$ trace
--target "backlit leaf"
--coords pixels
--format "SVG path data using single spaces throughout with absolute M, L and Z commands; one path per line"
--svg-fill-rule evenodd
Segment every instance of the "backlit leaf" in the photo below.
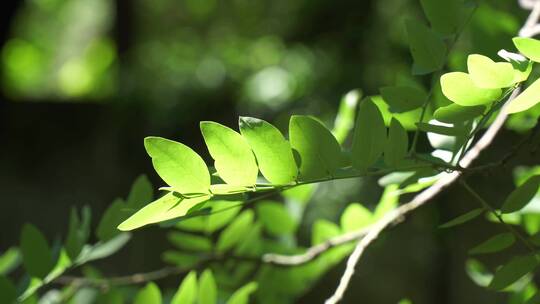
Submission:
M 473 54 L 468 56 L 467 64 L 470 77 L 475 85 L 481 88 L 492 89 L 511 87 L 514 81 L 514 69 L 511 63 L 505 62 L 495 62 L 488 57 L 477 54 Z
M 524 37 L 516 37 L 512 39 L 514 44 L 519 51 L 525 56 L 533 61 L 538 62 L 540 62 L 540 40 Z
M 369 226 L 373 221 L 373 216 L 371 212 L 366 208 L 360 204 L 354 203 L 348 206 L 343 213 L 340 220 L 341 229 L 345 232 L 354 231 Z
M 369 99 L 364 99 L 360 104 L 354 132 L 352 147 L 352 159 L 353 167 L 360 170 L 365 170 L 376 162 L 383 152 L 386 141 L 386 127 L 382 115 L 376 105 Z
M 454 103 L 447 106 L 439 108 L 434 112 L 434 118 L 439 121 L 446 123 L 452 123 L 461 122 L 473 119 L 479 117 L 485 110 L 485 106 L 461 106 Z
M 150 156 L 154 167 L 156 171 L 163 180 L 177 191 L 184 194 L 191 193 L 207 193 L 210 185 L 210 176 L 206 165 L 200 156 L 190 148 L 180 143 L 159 137 L 147 137 L 144 142 L 147 152 Z
M 212 244 L 211 240 L 206 237 L 201 236 L 194 234 L 187 233 L 175 231 L 168 234 L 167 237 L 170 242 L 177 247 L 181 249 L 185 249 L 191 251 L 198 251 L 207 252 L 212 249 Z
M 226 303 L 229 304 L 248 304 L 249 302 L 249 296 L 257 290 L 258 284 L 255 282 L 250 282 L 242 287 L 232 294 L 232 295 Z
M 274 235 L 278 235 L 289 234 L 295 231 L 296 227 L 296 223 L 282 203 L 270 201 L 265 201 L 257 203 L 256 207 L 257 215 L 261 222 L 263 223 L 265 230 Z
M 158 286 L 154 283 L 150 282 L 142 289 L 136 294 L 133 304 L 161 304 L 162 300 L 161 293 Z
M 536 257 L 532 255 L 528 255 L 526 256 L 521 256 L 515 257 L 496 271 L 492 281 L 490 282 L 489 287 L 496 290 L 501 290 L 509 286 L 518 280 L 522 277 L 535 270 L 538 265 L 538 261 Z
M 400 113 L 409 111 L 420 107 L 426 102 L 427 96 L 425 92 L 420 89 L 412 87 L 402 86 L 394 86 L 390 87 L 384 87 L 380 89 L 380 93 L 385 102 L 390 106 L 390 111 Z
M 501 208 L 501 213 L 511 213 L 520 210 L 524 207 L 531 201 L 538 191 L 540 187 L 540 175 L 536 175 L 531 177 L 524 183 L 514 190 L 506 199 Z
M 515 241 L 515 236 L 511 233 L 502 233 L 492 237 L 471 249 L 468 254 L 482 254 L 498 252 L 507 248 L 511 246 Z
M 253 221 L 254 215 L 252 210 L 243 211 L 229 226 L 228 225 L 225 229 L 221 234 L 217 243 L 216 248 L 217 252 L 222 252 L 226 251 L 230 249 L 243 239 L 249 232 L 251 228 Z
M 53 269 L 54 263 L 51 252 L 47 241 L 41 232 L 34 226 L 30 224 L 25 224 L 22 229 L 20 243 L 20 248 L 23 260 L 23 264 L 28 273 L 32 276 L 43 278 Z
M 180 285 L 178 290 L 171 300 L 171 304 L 195 304 L 197 299 L 197 277 L 195 271 L 191 271 L 184 279 Z
M 461 72 L 450 72 L 452 73 L 447 73 L 441 76 L 440 80 L 443 93 L 446 97 L 455 103 L 462 106 L 473 106 L 486 104 L 496 100 L 502 95 L 502 89 L 486 89 L 480 88 L 474 84 L 469 74 Z
M 472 210 L 453 219 L 439 226 L 439 228 L 448 228 L 460 225 L 465 223 L 473 219 L 474 219 L 480 215 L 484 212 L 484 208 L 478 208 Z
M 522 112 L 529 109 L 534 106 L 540 102 L 540 79 L 537 79 L 528 87 L 514 99 L 509 102 L 507 109 L 507 113 L 515 113 Z
M 418 128 L 422 131 L 430 133 L 434 133 L 449 136 L 459 136 L 464 134 L 466 130 L 465 128 L 462 128 L 454 126 L 450 126 L 438 125 L 427 123 L 417 123 Z
M 306 116 L 293 115 L 290 120 L 289 125 L 289 134 L 292 148 L 298 153 L 300 178 L 303 180 L 312 180 L 331 176 L 340 165 L 341 149 L 336 139 L 326 127 L 316 119 Z
M 217 304 L 217 288 L 215 280 L 211 270 L 207 268 L 201 275 L 200 277 L 198 293 L 198 304 Z
M 414 61 L 413 68 L 413 73 L 418 75 L 427 74 L 441 69 L 445 61 L 446 47 L 442 39 L 438 36 L 429 28 L 425 25 L 415 20 L 407 20 L 405 24 L 411 53 Z
M 296 180 L 298 171 L 293 155 L 290 143 L 286 140 L 278 129 L 266 121 L 249 117 L 240 117 L 239 122 L 240 131 L 251 147 L 256 157 L 261 172 L 266 179 L 274 184 L 286 184 Z
M 392 166 L 396 166 L 400 164 L 407 155 L 408 145 L 408 136 L 406 131 L 398 120 L 393 118 L 390 125 L 388 136 L 385 146 L 384 153 L 384 160 L 387 165 Z
M 8 274 L 13 270 L 19 266 L 21 262 L 21 254 L 18 248 L 14 247 L 10 247 L 0 255 L 0 275 L 4 275 Z

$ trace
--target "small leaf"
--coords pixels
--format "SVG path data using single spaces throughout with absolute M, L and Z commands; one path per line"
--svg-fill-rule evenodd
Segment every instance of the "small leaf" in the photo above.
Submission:
M 420 123 L 420 122 L 416 124 L 420 130 L 429 133 L 434 133 L 449 136 L 459 136 L 464 135 L 464 134 L 466 130 L 463 128 L 453 126 L 453 127 L 438 125 L 427 123 Z
M 171 300 L 171 304 L 194 304 L 197 299 L 197 277 L 195 271 L 191 271 L 184 279 L 180 285 L 178 290 Z
M 290 144 L 283 136 L 278 129 L 266 121 L 249 117 L 240 117 L 239 122 L 240 131 L 251 147 L 255 155 L 261 172 L 266 179 L 274 184 L 287 184 L 297 179 L 298 172 Z
M 506 264 L 497 270 L 492 280 L 489 285 L 489 288 L 496 290 L 501 290 L 509 286 L 518 280 L 522 277 L 535 270 L 538 265 L 538 261 L 536 257 L 532 255 L 523 256 L 515 257 Z
M 337 236 L 341 234 L 341 229 L 335 223 L 322 219 L 318 219 L 313 223 L 312 233 L 312 237 L 311 241 L 312 245 L 317 245 L 324 242 L 329 239 L 333 237 Z
M 373 222 L 373 216 L 371 212 L 366 208 L 360 204 L 354 203 L 348 206 L 343 213 L 340 220 L 341 229 L 345 232 L 355 231 L 368 226 Z
M 153 186 L 145 175 L 140 175 L 134 182 L 132 186 L 129 194 L 126 200 L 126 206 L 128 209 L 132 209 L 132 213 L 133 212 L 141 208 L 153 200 Z
M 406 112 L 413 110 L 422 106 L 426 100 L 427 96 L 425 92 L 420 89 L 412 87 L 402 86 L 394 86 L 392 87 L 384 87 L 380 89 L 380 93 L 385 102 L 390 106 L 390 111 L 399 113 Z
M 386 140 L 386 127 L 382 115 L 376 105 L 369 99 L 364 99 L 360 104 L 354 134 L 352 146 L 352 159 L 353 167 L 360 170 L 365 170 L 376 162 L 383 152 Z
M 228 184 L 246 186 L 255 185 L 258 173 L 258 167 L 252 150 L 247 141 L 237 132 L 227 127 L 215 122 L 204 121 L 200 123 L 200 128 L 207 146 L 210 154 L 215 161 L 215 167 L 221 179 Z
M 111 239 L 120 233 L 121 233 L 117 228 L 120 223 L 125 219 L 123 216 L 124 214 L 125 204 L 122 199 L 116 199 L 106 210 L 101 219 L 96 230 L 96 234 L 100 241 L 107 241 Z
M 7 278 L 3 276 L 0 276 L 0 303 L 4 303 L 8 304 L 15 303 L 15 302 L 17 295 L 17 291 L 15 285 Z
M 511 114 L 526 111 L 540 102 L 540 79 L 537 79 L 528 87 L 520 94 L 514 99 L 510 101 L 507 108 L 507 112 Z
M 532 61 L 511 61 L 511 63 L 514 69 L 514 78 L 513 82 L 515 83 L 519 83 L 527 80 L 530 75 L 532 71 L 533 63 Z
M 532 297 L 527 300 L 528 301 L 524 303 L 526 304 L 536 304 L 540 303 L 540 292 L 536 292 Z
M 433 118 L 439 121 L 446 123 L 454 123 L 466 121 L 474 119 L 478 117 L 483 114 L 485 110 L 485 106 L 468 106 L 464 107 L 454 103 L 447 106 L 439 108 L 434 112 Z
M 215 280 L 211 270 L 207 268 L 202 274 L 200 278 L 198 293 L 198 304 L 217 304 L 217 288 Z
M 178 248 L 187 250 L 192 251 L 198 251 L 207 252 L 212 249 L 212 244 L 211 240 L 205 237 L 194 234 L 179 232 L 175 231 L 168 234 L 167 237 L 170 242 Z
M 125 246 L 132 236 L 128 233 L 121 233 L 110 239 L 104 242 L 100 242 L 92 246 L 84 246 L 83 250 L 76 261 L 76 264 L 80 265 L 88 262 L 105 258 L 110 256 L 117 252 Z
M 406 131 L 401 124 L 397 119 L 393 118 L 390 125 L 389 131 L 388 138 L 385 145 L 384 154 L 384 160 L 387 165 L 392 166 L 397 166 L 403 161 L 407 154 L 408 146 L 408 136 Z
M 8 274 L 20 265 L 21 261 L 21 254 L 18 248 L 14 247 L 11 247 L 8 249 L 0 255 L 0 275 L 6 275 Z
M 40 278 L 44 278 L 54 267 L 54 263 L 48 243 L 42 233 L 34 226 L 30 224 L 25 224 L 22 229 L 20 244 L 20 248 L 23 260 L 23 264 L 28 273 L 32 276 Z
M 162 300 L 161 293 L 158 286 L 154 283 L 150 282 L 142 289 L 136 294 L 133 304 L 161 304 Z
M 257 290 L 258 284 L 255 282 L 250 282 L 242 287 L 232 294 L 232 295 L 226 303 L 229 304 L 248 304 L 249 302 L 249 296 Z
M 451 220 L 439 226 L 439 228 L 448 228 L 460 225 L 465 223 L 473 219 L 474 219 L 480 215 L 484 212 L 484 208 L 478 208 L 470 211 Z
M 163 180 L 177 191 L 184 194 L 189 193 L 207 193 L 210 185 L 210 176 L 206 165 L 200 156 L 188 147 L 180 143 L 159 137 L 146 137 L 144 143 L 147 153 L 151 156 L 153 165 L 156 171 Z
M 65 248 L 67 253 L 71 260 L 76 260 L 83 247 L 86 243 L 90 235 L 90 224 L 91 212 L 89 207 L 85 206 L 82 210 L 82 219 L 80 219 L 75 208 L 72 209 L 70 216 L 70 220 L 68 234 L 66 238 L 65 244 Z
M 475 85 L 469 74 L 461 72 L 450 72 L 452 73 L 447 73 L 441 76 L 440 81 L 443 94 L 449 99 L 455 103 L 462 106 L 473 106 L 486 104 L 496 100 L 502 95 L 502 89 L 482 89 Z
M 514 69 L 511 63 L 505 62 L 495 62 L 488 57 L 477 54 L 473 54 L 468 56 L 467 64 L 470 77 L 476 86 L 481 87 L 479 88 L 493 89 L 510 87 L 513 83 L 514 79 Z
M 462 2 L 458 0 L 446 0 L 442 1 L 438 0 L 420 0 L 421 4 L 425 14 L 433 29 L 444 35 L 450 35 L 457 32 L 460 22 L 460 15 Z
M 498 252 L 503 250 L 511 246 L 515 241 L 515 236 L 511 233 L 502 233 L 492 237 L 471 249 L 468 254 L 484 254 Z
M 216 247 L 216 251 L 221 252 L 226 251 L 230 249 L 243 239 L 248 234 L 250 230 L 250 226 L 252 225 L 254 216 L 252 210 L 246 210 L 241 213 L 221 234 L 217 243 Z
M 444 65 L 446 52 L 446 47 L 441 38 L 436 35 L 433 31 L 423 24 L 414 20 L 407 20 L 405 24 L 411 53 L 414 61 L 413 68 L 413 74 L 421 75 L 430 73 L 441 69 Z
M 349 134 L 353 129 L 357 110 L 356 109 L 359 101 L 363 94 L 361 90 L 358 89 L 350 91 L 344 95 L 340 102 L 334 125 L 332 132 L 340 145 L 345 141 Z
M 264 227 L 270 234 L 275 235 L 280 235 L 293 233 L 296 229 L 296 223 L 289 213 L 285 208 L 284 205 L 278 202 L 268 201 L 260 202 L 256 205 L 257 216 L 264 226 Z
M 535 62 L 540 62 L 540 41 L 532 38 L 520 37 L 516 37 L 512 39 L 514 44 L 519 51 L 525 56 Z
M 501 208 L 501 213 L 511 213 L 520 210 L 524 207 L 531 201 L 538 191 L 540 187 L 540 175 L 536 175 L 531 177 L 524 183 L 514 190 L 507 198 L 503 204 Z
M 292 148 L 298 153 L 300 178 L 305 181 L 312 180 L 332 176 L 336 170 L 340 165 L 341 150 L 340 146 L 335 138 L 325 126 L 317 120 L 308 116 L 293 115 L 290 119 L 289 126 L 289 134 Z
M 118 230 L 127 231 L 132 230 L 149 224 L 156 223 L 179 217 L 186 215 L 191 208 L 211 198 L 211 195 L 203 195 L 198 197 L 188 198 L 180 198 L 176 196 L 172 192 L 167 194 L 155 201 L 147 205 L 127 219 L 118 226 Z

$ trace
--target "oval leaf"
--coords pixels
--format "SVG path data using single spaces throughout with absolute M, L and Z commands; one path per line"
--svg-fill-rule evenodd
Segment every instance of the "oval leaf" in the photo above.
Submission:
M 501 208 L 501 213 L 511 213 L 520 210 L 524 207 L 531 201 L 538 191 L 540 187 L 540 175 L 536 175 L 531 177 L 524 183 L 514 190 L 507 198 L 503 204 Z
M 434 112 L 434 118 L 439 121 L 446 123 L 454 123 L 461 122 L 473 119 L 481 115 L 485 110 L 485 106 L 469 106 L 465 107 L 454 103 L 447 106 L 439 108 Z
M 226 251 L 230 249 L 239 242 L 246 237 L 246 235 L 250 232 L 253 221 L 254 216 L 252 210 L 246 210 L 239 215 L 229 226 L 227 226 L 220 236 L 216 246 L 216 252 L 222 252 Z
M 256 207 L 257 215 L 259 219 L 262 223 L 264 227 L 270 234 L 275 235 L 280 235 L 289 234 L 294 232 L 296 228 L 296 223 L 289 213 L 281 203 L 277 202 L 269 201 L 259 202 Z
M 23 227 L 21 232 L 20 247 L 24 267 L 29 274 L 34 277 L 43 278 L 54 268 L 54 264 L 50 249 L 47 241 L 41 232 L 34 226 L 30 224 L 25 224 Z
M 476 246 L 469 251 L 469 254 L 482 254 L 498 252 L 503 250 L 511 246 L 515 241 L 515 236 L 511 233 L 503 233 L 494 236 Z
M 478 208 L 470 211 L 451 220 L 439 226 L 439 228 L 448 228 L 460 225 L 465 223 L 477 217 L 483 213 L 484 212 L 484 208 Z
M 507 112 L 511 114 L 525 111 L 534 106 L 540 102 L 540 79 L 537 79 L 528 87 L 520 94 L 514 99 L 510 101 L 507 108 Z
M 441 69 L 445 61 L 446 47 L 441 38 L 425 25 L 415 20 L 407 20 L 405 24 L 411 53 L 414 61 L 413 68 L 413 73 L 418 75 L 431 73 L 432 72 Z
M 202 274 L 200 278 L 198 293 L 198 304 L 217 304 L 217 288 L 215 280 L 211 270 L 207 268 Z
M 353 167 L 360 170 L 366 170 L 367 168 L 375 163 L 383 152 L 386 140 L 386 127 L 381 113 L 376 105 L 369 99 L 364 99 L 360 104 L 353 138 L 352 151 L 352 159 Z
M 522 277 L 533 271 L 538 265 L 538 261 L 536 257 L 532 255 L 523 256 L 515 257 L 508 263 L 499 268 L 496 272 L 492 280 L 489 285 L 490 288 L 497 290 L 501 290 L 509 286 L 518 280 Z
M 227 302 L 227 304 L 248 304 L 249 302 L 249 296 L 254 292 L 257 290 L 258 284 L 255 282 L 250 282 L 233 293 Z
M 437 0 L 420 0 L 421 4 L 425 14 L 434 30 L 445 35 L 450 35 L 457 32 L 460 22 L 460 15 L 462 2 L 458 0 L 447 0 L 443 1 Z
M 197 277 L 195 271 L 191 271 L 184 279 L 178 289 L 178 290 L 173 297 L 170 304 L 194 304 L 197 299 Z
M 373 221 L 373 214 L 366 208 L 360 204 L 356 203 L 353 203 L 346 208 L 342 215 L 340 219 L 340 223 L 341 227 L 344 232 L 354 231 L 369 226 Z
M 298 171 L 292 152 L 291 146 L 278 129 L 266 121 L 249 117 L 240 117 L 239 122 L 240 131 L 251 147 L 255 155 L 261 172 L 266 179 L 274 184 L 286 184 L 296 180 Z
M 258 173 L 258 169 L 253 152 L 245 139 L 237 132 L 227 127 L 215 122 L 204 121 L 200 123 L 200 128 L 207 146 L 210 154 L 215 161 L 215 167 L 220 177 L 228 184 L 248 186 L 255 185 Z
M 493 89 L 510 87 L 514 81 L 514 69 L 511 63 L 505 62 L 495 62 L 488 57 L 477 54 L 473 54 L 468 56 L 467 64 L 470 77 L 476 86 L 481 87 L 479 88 Z
M 159 288 L 155 283 L 151 282 L 150 282 L 142 289 L 136 294 L 133 304 L 161 304 L 162 302 L 162 298 L 161 293 Z
M 390 112 L 396 112 L 400 113 L 405 112 L 421 107 L 427 99 L 426 93 L 420 89 L 412 87 L 400 86 L 395 86 L 391 87 L 384 87 L 380 89 L 380 93 L 384 100 L 390 107 Z
M 384 160 L 387 165 L 391 166 L 395 166 L 399 165 L 401 161 L 405 158 L 407 154 L 408 144 L 408 136 L 406 131 L 398 120 L 393 117 L 390 126 L 388 139 L 386 142 L 384 153 Z
M 144 143 L 146 150 L 152 159 L 153 166 L 160 177 L 169 185 L 177 191 L 181 193 L 207 193 L 210 185 L 210 176 L 206 165 L 201 157 L 190 148 L 180 143 L 170 140 L 158 137 L 146 137 Z
M 442 75 L 440 79 L 442 91 L 445 96 L 453 102 L 462 106 L 475 106 L 489 103 L 498 99 L 502 93 L 502 89 L 486 89 L 480 88 L 474 84 L 469 74 L 461 72 L 453 72 Z
M 328 129 L 321 123 L 315 119 L 307 116 L 292 115 L 289 124 L 289 134 L 292 148 L 298 153 L 300 178 L 303 180 L 312 180 L 332 176 L 339 167 L 341 162 L 341 149 L 338 142 Z
M 533 61 L 538 62 L 540 62 L 540 41 L 532 38 L 520 37 L 515 37 L 514 39 L 513 37 L 513 42 L 517 49 L 525 56 Z

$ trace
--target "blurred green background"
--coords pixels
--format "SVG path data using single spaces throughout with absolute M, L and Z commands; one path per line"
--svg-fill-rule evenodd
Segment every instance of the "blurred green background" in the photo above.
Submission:
M 324 1 L 320 0 L 131 0 L 27 0 L 6 2 L 2 14 L 1 40 L 0 167 L 0 252 L 15 243 L 24 222 L 33 222 L 51 238 L 66 231 L 70 206 L 91 205 L 96 219 L 116 196 L 124 196 L 137 175 L 145 172 L 157 186 L 163 185 L 154 172 L 142 144 L 144 136 L 156 135 L 182 141 L 210 160 L 198 130 L 199 120 L 213 120 L 234 127 L 239 115 L 260 117 L 273 122 L 284 130 L 290 114 L 313 114 L 331 125 L 341 98 L 348 91 L 359 88 L 369 95 L 377 95 L 379 87 L 403 83 L 429 87 L 431 78 L 412 78 L 410 71 L 411 62 L 403 22 L 407 18 L 423 18 L 420 4 L 415 0 Z M 488 224 L 445 231 L 436 228 L 441 221 L 468 209 L 470 198 L 457 188 L 446 192 L 374 245 L 360 265 L 345 303 L 395 303 L 405 296 L 418 303 L 506 303 L 504 295 L 492 293 L 475 285 L 464 273 L 466 250 L 497 227 Z M 474 52 L 493 57 L 500 48 L 512 49 L 511 40 L 527 15 L 514 1 L 491 1 L 471 2 L 473 16 L 451 54 L 449 68 L 463 70 L 467 54 Z M 301 234 L 307 236 L 314 218 L 336 220 L 348 202 L 375 203 L 380 192 L 375 179 L 324 184 L 308 207 Z M 108 274 L 125 274 L 154 269 L 161 266 L 160 253 L 169 246 L 158 228 L 136 231 L 133 242 L 116 257 L 99 263 Z M 513 186 L 510 168 L 500 168 L 475 181 L 480 192 L 497 203 Z M 343 269 L 341 264 L 298 302 L 319 303 L 332 292 Z M 515 131 L 505 131 L 485 159 L 495 158 L 519 138 Z M 536 157 L 524 153 L 513 163 L 532 164 Z M 516 130 L 527 128 L 522 122 L 535 121 L 535 117 L 524 117 Z M 181 278 L 170 278 L 162 283 L 176 286 Z M 422 139 L 421 148 L 428 149 L 427 141 Z

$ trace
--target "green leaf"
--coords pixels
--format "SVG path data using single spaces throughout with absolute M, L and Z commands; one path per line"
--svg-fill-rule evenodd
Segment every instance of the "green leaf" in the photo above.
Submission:
M 144 143 L 145 147 L 152 160 L 153 165 L 156 171 L 163 180 L 177 191 L 184 194 L 193 193 L 207 193 L 210 185 L 210 176 L 206 165 L 201 157 L 190 148 L 180 143 L 159 137 L 146 137 Z
M 210 189 L 211 193 L 215 195 L 225 195 L 243 193 L 250 191 L 251 188 L 245 187 L 246 186 L 241 186 L 226 184 L 211 184 Z
M 385 102 L 390 106 L 390 111 L 400 113 L 410 111 L 417 108 L 421 107 L 425 102 L 427 98 L 426 93 L 422 90 L 414 87 L 400 86 L 392 86 L 390 87 L 383 87 L 380 89 L 380 93 Z
M 437 120 L 446 123 L 454 123 L 466 121 L 471 120 L 478 117 L 483 114 L 485 110 L 485 106 L 461 106 L 454 103 L 447 106 L 439 108 L 435 111 L 433 117 Z
M 153 186 L 145 175 L 140 175 L 135 181 L 132 186 L 129 194 L 126 201 L 126 206 L 132 213 L 149 203 L 153 200 Z
M 537 79 L 528 87 L 514 99 L 510 101 L 506 110 L 509 114 L 516 113 L 526 111 L 540 102 L 540 79 Z
M 514 190 L 507 198 L 503 204 L 501 208 L 501 213 L 511 213 L 519 210 L 526 206 L 533 198 L 539 190 L 540 186 L 540 175 L 536 175 L 531 177 L 524 183 Z
M 420 0 L 421 4 L 425 14 L 434 30 L 445 35 L 450 35 L 456 33 L 460 24 L 460 15 L 462 2 L 458 0 L 446 0 L 442 1 L 438 0 Z
M 54 263 L 48 243 L 42 233 L 34 226 L 30 224 L 25 224 L 22 229 L 20 243 L 20 248 L 23 260 L 23 264 L 28 273 L 32 276 L 40 278 L 44 278 L 54 267 Z
M 17 296 L 17 292 L 16 288 L 12 282 L 7 278 L 3 276 L 0 276 L 0 303 L 4 303 L 8 304 L 16 302 L 15 301 Z
M 177 247 L 181 249 L 184 249 L 192 251 L 198 251 L 207 252 L 212 249 L 212 244 L 211 240 L 205 237 L 193 234 L 186 233 L 182 232 L 170 232 L 167 237 L 170 242 Z
M 468 254 L 482 254 L 498 252 L 503 250 L 511 246 L 515 241 L 515 236 L 511 233 L 502 233 L 492 237 L 471 249 Z
M 68 234 L 66 238 L 65 244 L 65 248 L 67 253 L 71 260 L 76 260 L 83 247 L 88 240 L 90 233 L 90 226 L 91 212 L 89 207 L 85 206 L 82 210 L 82 221 L 79 217 L 75 208 L 72 208 L 70 216 L 70 220 Z
M 300 178 L 303 180 L 312 180 L 332 176 L 341 163 L 341 149 L 338 142 L 328 129 L 321 123 L 315 119 L 308 116 L 293 115 L 290 119 L 289 126 L 289 134 L 292 148 L 298 153 Z
M 415 20 L 408 19 L 405 24 L 411 53 L 414 61 L 413 68 L 413 74 L 419 75 L 426 74 L 439 70 L 443 67 L 445 61 L 446 47 L 441 38 L 436 35 L 433 31 L 423 24 Z
M 473 259 L 467 259 L 466 264 L 466 271 L 470 278 L 478 285 L 483 287 L 487 287 L 493 278 L 493 274 L 488 271 L 484 265 L 477 260 Z
M 296 223 L 282 203 L 270 201 L 259 202 L 256 206 L 257 216 L 264 226 L 264 227 L 270 234 L 275 235 L 280 235 L 293 233 L 296 229 Z
M 536 292 L 532 297 L 527 300 L 528 301 L 524 303 L 526 304 L 536 304 L 540 303 L 540 292 Z
M 439 226 L 439 228 L 448 228 L 460 225 L 465 223 L 474 219 L 480 215 L 484 212 L 484 208 L 478 208 L 470 211 L 451 220 Z
M 538 261 L 536 257 L 532 255 L 525 256 L 521 256 L 515 257 L 506 264 L 497 270 L 492 280 L 489 285 L 489 288 L 496 290 L 501 290 L 507 287 L 518 280 L 522 277 L 535 270 L 538 265 Z
M 360 204 L 354 203 L 348 206 L 343 213 L 340 220 L 341 229 L 345 232 L 355 231 L 366 227 L 373 223 L 373 216 L 371 212 L 366 208 Z
M 255 282 L 250 282 L 236 291 L 232 295 L 226 303 L 229 304 L 248 304 L 249 302 L 249 296 L 257 290 L 258 286 L 259 285 Z
M 203 195 L 198 197 L 188 198 L 180 198 L 176 196 L 171 192 L 149 204 L 121 223 L 118 227 L 119 230 L 126 231 L 132 230 L 146 225 L 160 222 L 186 215 L 191 208 L 211 198 L 211 195 Z
M 217 243 L 216 247 L 216 251 L 221 252 L 226 251 L 230 249 L 244 238 L 248 233 L 253 222 L 254 215 L 252 210 L 246 210 L 239 215 L 221 234 Z
M 359 101 L 363 94 L 361 90 L 356 89 L 351 91 L 344 95 L 340 102 L 339 108 L 335 119 L 334 126 L 332 132 L 340 145 L 345 141 L 349 134 L 352 130 L 354 126 L 357 105 Z
M 194 304 L 197 299 L 197 277 L 195 271 L 191 271 L 184 279 L 179 287 L 178 291 L 176 292 L 171 301 L 171 304 Z
M 113 238 L 121 232 L 117 228 L 120 223 L 125 219 L 123 216 L 124 214 L 125 204 L 122 199 L 116 199 L 106 210 L 101 219 L 96 229 L 96 234 L 99 240 L 103 241 L 107 241 Z
M 505 62 L 495 62 L 488 57 L 477 54 L 468 55 L 467 67 L 468 66 L 469 75 L 473 82 L 478 87 L 488 89 L 494 89 L 510 87 L 514 82 L 515 75 L 514 74 L 514 69 L 511 63 Z
M 354 134 L 352 146 L 352 159 L 353 167 L 360 170 L 365 170 L 376 162 L 383 152 L 386 140 L 386 127 L 382 115 L 376 105 L 369 99 L 364 99 L 360 104 Z
M 434 133 L 449 136 L 459 136 L 464 135 L 464 134 L 466 130 L 467 129 L 455 126 L 452 127 L 427 123 L 420 122 L 416 124 L 420 130 L 429 133 Z
M 136 294 L 133 304 L 161 304 L 162 300 L 161 293 L 158 286 L 154 283 L 150 282 L 142 289 Z
M 486 104 L 496 100 L 502 95 L 502 89 L 486 89 L 480 88 L 474 84 L 469 74 L 461 72 L 450 72 L 452 73 L 447 73 L 441 76 L 440 81 L 443 94 L 449 99 L 455 103 L 462 106 L 473 106 Z
M 314 222 L 312 230 L 312 237 L 311 241 L 312 245 L 316 245 L 322 243 L 331 238 L 341 234 L 341 229 L 334 223 L 323 219 L 319 219 Z
M 207 146 L 210 154 L 215 162 L 215 167 L 221 179 L 229 184 L 235 185 L 250 186 L 255 184 L 258 174 L 258 169 L 256 161 L 250 146 L 244 137 L 235 131 L 227 127 L 215 122 L 204 121 L 200 123 L 200 128 Z
M 386 142 L 384 152 L 384 160 L 387 165 L 392 166 L 397 166 L 403 161 L 407 154 L 408 146 L 408 136 L 406 131 L 401 124 L 397 119 L 393 118 L 391 122 L 389 130 L 388 139 Z
M 261 172 L 266 179 L 274 184 L 287 184 L 296 180 L 298 172 L 290 144 L 283 136 L 279 130 L 268 122 L 256 118 L 246 117 L 239 117 L 239 123 L 240 131 L 251 147 L 255 155 Z
M 512 39 L 514 44 L 519 51 L 525 56 L 535 62 L 540 62 L 540 41 L 532 38 L 520 37 L 516 37 Z
M 240 211 L 242 207 L 241 201 L 212 200 L 204 203 L 203 209 L 209 208 L 208 215 L 192 217 L 190 217 L 180 220 L 176 225 L 179 229 L 190 231 L 204 232 L 208 234 L 220 229 L 231 221 Z
M 83 250 L 76 261 L 76 264 L 80 265 L 91 261 L 96 260 L 102 259 L 110 256 L 117 252 L 125 246 L 132 236 L 128 233 L 121 233 L 110 239 L 104 242 L 100 242 L 92 246 L 84 246 Z
M 533 63 L 532 61 L 511 61 L 511 63 L 514 69 L 514 78 L 513 82 L 516 83 L 522 82 L 527 80 L 530 75 L 532 71 Z
M 198 293 L 198 304 L 217 304 L 217 288 L 215 280 L 211 270 L 207 268 L 202 274 L 200 278 Z
M 21 255 L 19 249 L 15 247 L 11 247 L 8 249 L 0 255 L 0 275 L 4 275 L 8 274 L 13 270 L 19 266 L 21 262 Z

